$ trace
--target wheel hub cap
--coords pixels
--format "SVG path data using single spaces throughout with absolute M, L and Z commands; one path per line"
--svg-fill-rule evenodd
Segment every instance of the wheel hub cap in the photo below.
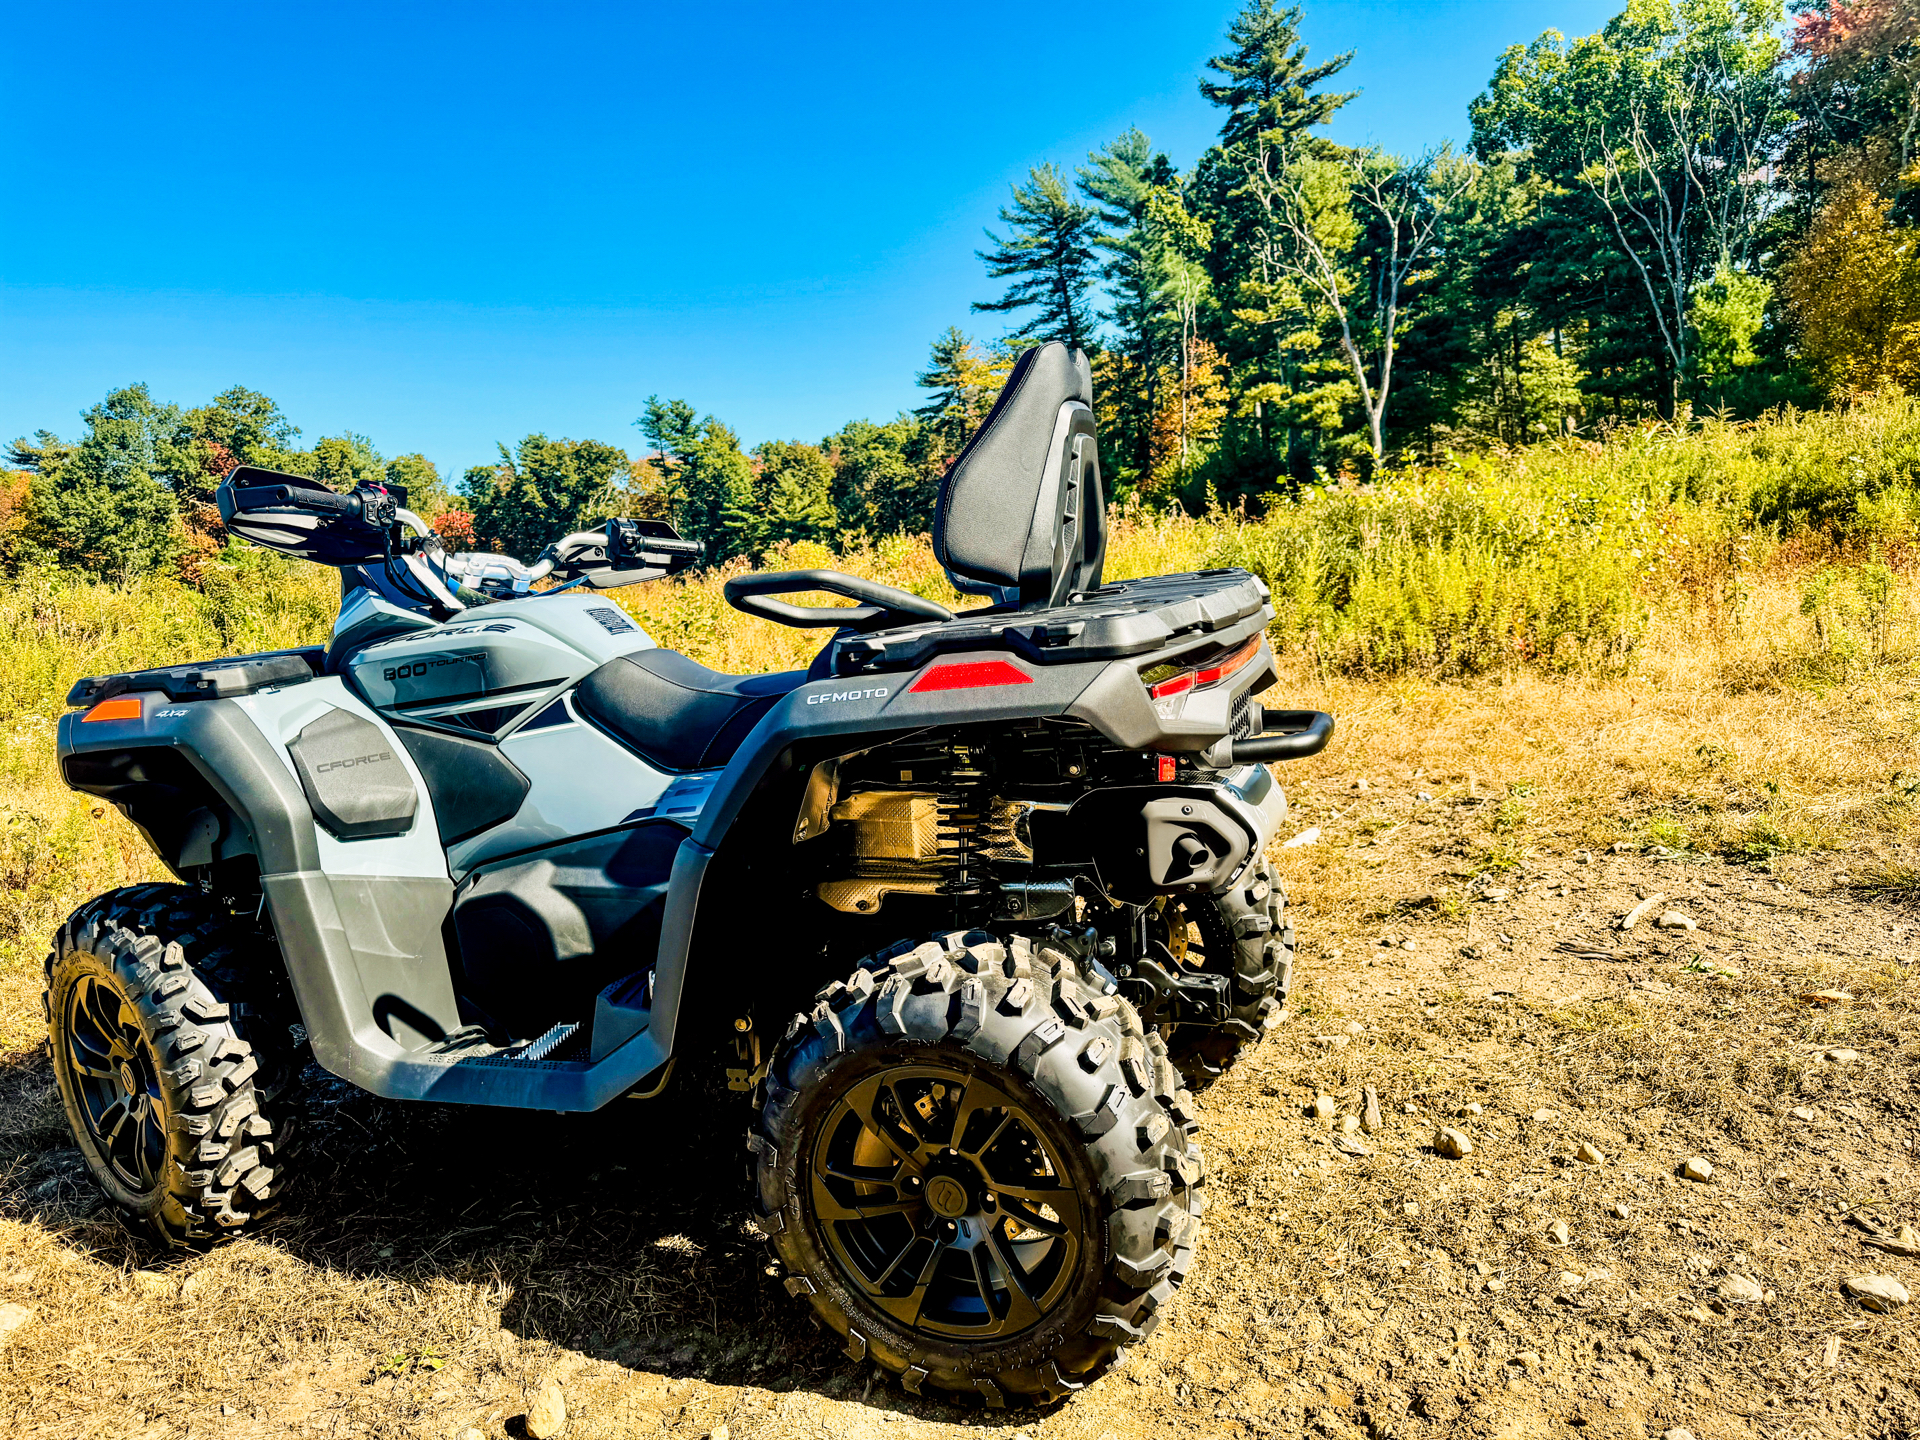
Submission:
M 940 1216 L 950 1219 L 958 1218 L 972 1209 L 967 1189 L 961 1182 L 949 1176 L 936 1176 L 927 1183 L 925 1194 L 928 1205 Z

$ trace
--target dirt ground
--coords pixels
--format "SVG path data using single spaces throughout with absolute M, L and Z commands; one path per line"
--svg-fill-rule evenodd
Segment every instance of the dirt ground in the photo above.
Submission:
M 1674 701 L 1667 739 L 1639 760 L 1607 738 L 1647 710 L 1622 693 L 1572 703 L 1543 689 L 1473 697 L 1437 692 L 1347 703 L 1344 745 L 1290 774 L 1296 830 L 1319 826 L 1319 843 L 1278 851 L 1305 938 L 1299 983 L 1285 1023 L 1201 1100 L 1212 1197 L 1203 1246 L 1167 1324 L 1115 1371 L 1051 1411 L 1003 1413 L 915 1398 L 848 1360 L 775 1283 L 746 1219 L 742 1108 L 699 1086 L 588 1118 L 529 1118 L 396 1106 L 320 1080 L 308 1105 L 315 1136 L 307 1196 L 259 1236 L 181 1260 L 157 1256 L 104 1213 L 65 1134 L 42 1046 L 0 1067 L 0 1326 L 27 1313 L 0 1348 L 0 1432 L 13 1437 L 522 1435 L 530 1398 L 551 1378 L 566 1395 L 568 1436 L 1662 1436 L 1892 1436 L 1918 1431 L 1916 1307 L 1875 1314 L 1844 1293 L 1846 1277 L 1882 1274 L 1921 1294 L 1910 1232 L 1917 1219 L 1917 944 L 1910 791 L 1871 780 L 1912 754 L 1912 689 L 1877 702 L 1822 744 L 1867 747 L 1842 780 L 1798 798 L 1804 815 L 1841 805 L 1907 809 L 1847 842 L 1766 857 L 1690 847 L 1688 816 L 1768 804 L 1756 781 L 1710 777 L 1714 754 L 1773 765 L 1763 714 Z M 1379 1096 L 1379 1129 L 1343 1130 L 1367 1089 Z M 1459 1129 L 1473 1149 L 1453 1160 L 1433 1148 L 1437 1123 Z M 1779 712 L 1782 734 L 1812 734 L 1808 714 Z M 1645 921 L 1623 932 L 1623 915 L 1658 895 Z M 1713 1166 L 1705 1182 L 1681 1176 L 1693 1157 Z M 1697 928 L 1657 927 L 1674 910 Z

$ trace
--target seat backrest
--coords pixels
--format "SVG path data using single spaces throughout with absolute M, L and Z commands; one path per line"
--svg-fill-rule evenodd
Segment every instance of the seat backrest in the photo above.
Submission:
M 1021 354 L 995 405 L 942 480 L 932 535 L 935 553 L 959 590 L 1026 608 L 1060 604 L 1071 594 L 1100 586 L 1106 535 L 1090 368 L 1084 353 L 1051 341 Z

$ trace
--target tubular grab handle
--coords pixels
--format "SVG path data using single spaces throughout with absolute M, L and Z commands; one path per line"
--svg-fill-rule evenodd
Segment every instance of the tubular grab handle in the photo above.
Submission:
M 1327 713 L 1309 710 L 1281 710 L 1263 707 L 1263 734 L 1251 738 L 1237 739 L 1232 742 L 1232 762 L 1269 762 L 1304 758 L 1318 753 L 1325 748 L 1334 730 L 1334 718 Z
M 850 627 L 863 631 L 918 621 L 951 621 L 954 613 L 939 604 L 883 584 L 831 571 L 812 569 L 743 575 L 724 582 L 723 593 L 729 603 L 743 612 L 793 627 Z M 853 607 L 805 607 L 769 598 L 775 595 L 822 590 L 860 602 Z

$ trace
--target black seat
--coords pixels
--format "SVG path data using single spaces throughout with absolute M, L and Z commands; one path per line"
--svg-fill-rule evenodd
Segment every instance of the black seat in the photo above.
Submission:
M 581 681 L 574 694 L 576 707 L 596 724 L 628 743 L 652 763 L 668 771 L 691 771 L 726 765 L 743 739 L 773 704 L 808 679 L 805 670 L 754 676 L 732 676 L 714 672 L 676 652 L 654 648 L 611 659 Z
M 1062 604 L 1070 594 L 1099 587 L 1106 539 L 1089 364 L 1085 355 L 1056 341 L 1023 352 L 992 410 L 943 479 L 933 530 L 934 551 L 958 589 L 1022 608 Z

